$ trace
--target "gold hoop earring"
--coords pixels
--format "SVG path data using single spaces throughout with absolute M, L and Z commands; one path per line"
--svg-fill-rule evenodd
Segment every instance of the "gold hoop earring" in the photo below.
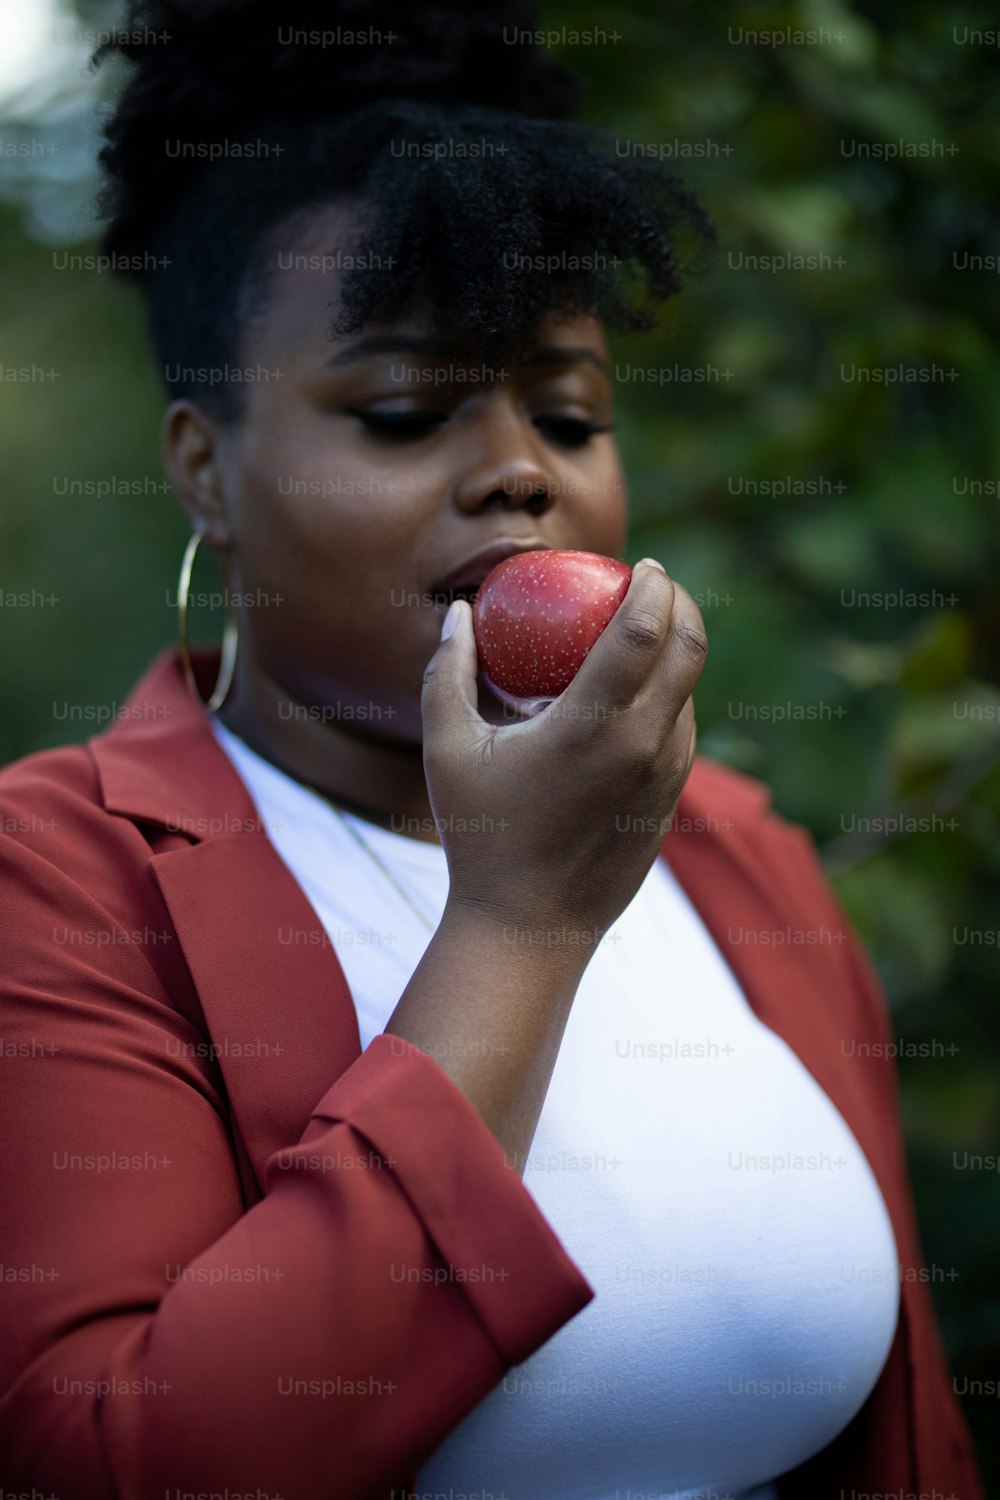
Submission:
M 210 698 L 206 702 L 202 698 L 196 682 L 191 661 L 188 630 L 188 601 L 195 558 L 205 533 L 195 531 L 189 540 L 181 564 L 177 597 L 179 638 L 179 649 L 186 682 L 189 690 L 197 703 L 213 713 L 217 712 L 228 694 L 234 674 L 239 633 L 238 619 L 227 598 L 226 618 L 224 626 L 220 667 L 216 683 Z

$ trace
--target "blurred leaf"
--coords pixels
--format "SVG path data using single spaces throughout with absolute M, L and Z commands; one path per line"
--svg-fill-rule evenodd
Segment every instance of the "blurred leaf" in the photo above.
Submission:
M 1000 697 L 970 686 L 969 694 L 960 697 L 927 693 L 904 701 L 894 722 L 891 750 L 894 761 L 902 774 L 912 769 L 947 763 L 981 746 L 985 738 L 1000 747 Z
M 924 620 L 903 663 L 902 679 L 907 687 L 914 690 L 925 689 L 929 691 L 964 679 L 970 672 L 973 640 L 971 622 L 960 613 L 941 613 Z

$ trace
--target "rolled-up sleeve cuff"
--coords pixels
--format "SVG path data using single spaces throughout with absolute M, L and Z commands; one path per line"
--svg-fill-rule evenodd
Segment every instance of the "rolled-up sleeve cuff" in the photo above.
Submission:
M 328 1090 L 315 1109 L 309 1133 L 315 1133 L 315 1121 L 345 1122 L 368 1141 L 405 1191 L 455 1281 L 464 1291 L 501 1355 L 512 1365 L 522 1362 L 594 1298 L 594 1290 L 574 1264 L 475 1107 L 428 1054 L 405 1038 L 381 1033 Z

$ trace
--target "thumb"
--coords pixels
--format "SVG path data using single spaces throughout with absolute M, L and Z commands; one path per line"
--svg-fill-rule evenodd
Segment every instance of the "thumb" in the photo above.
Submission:
M 438 746 L 457 741 L 462 729 L 473 723 L 481 725 L 478 709 L 478 662 L 471 606 L 467 600 L 453 601 L 442 625 L 442 637 L 424 672 L 421 700 L 421 711 L 425 747 L 429 740 Z

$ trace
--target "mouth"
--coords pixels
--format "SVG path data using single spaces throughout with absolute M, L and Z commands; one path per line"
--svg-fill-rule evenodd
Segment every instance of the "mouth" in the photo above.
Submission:
M 464 599 L 474 605 L 481 584 L 497 564 L 512 556 L 526 552 L 551 549 L 552 544 L 540 538 L 518 539 L 509 538 L 496 540 L 479 549 L 454 568 L 429 591 L 435 608 L 444 613 L 455 599 Z

